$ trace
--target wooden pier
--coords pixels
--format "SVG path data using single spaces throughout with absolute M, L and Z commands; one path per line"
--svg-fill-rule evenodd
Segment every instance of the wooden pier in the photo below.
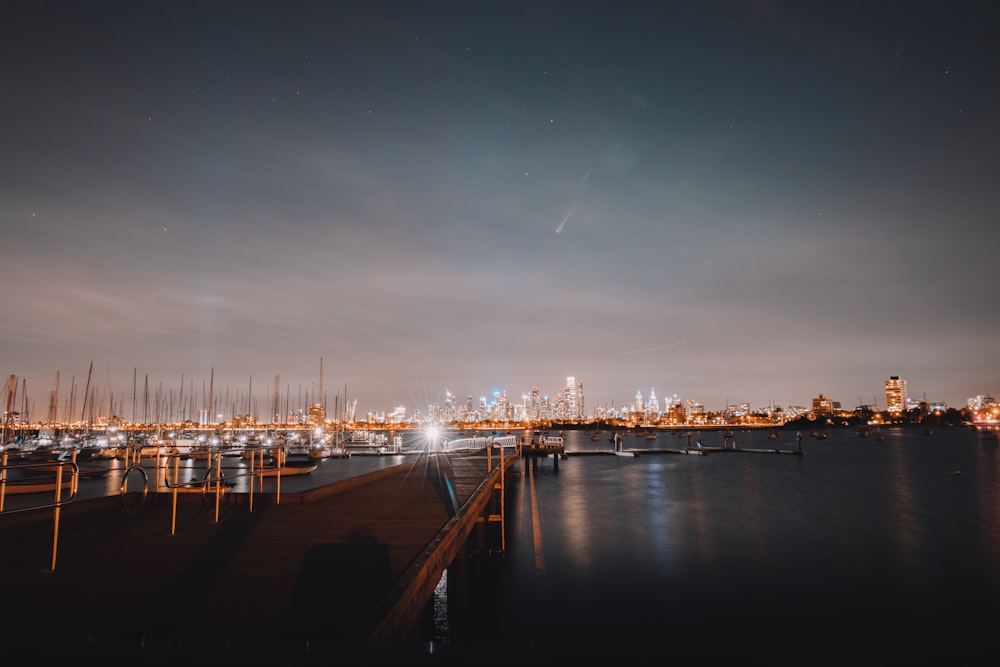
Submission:
M 565 450 L 565 457 L 614 455 L 630 457 L 653 455 L 667 455 L 671 454 L 688 455 L 706 455 L 712 453 L 745 453 L 802 455 L 802 450 L 774 448 L 770 449 L 760 448 L 747 448 L 696 447 L 692 448 L 660 448 L 656 449 L 634 448 L 629 448 L 621 450 Z
M 533 465 L 537 465 L 538 459 L 552 456 L 554 469 L 558 469 L 559 460 L 566 457 L 565 440 L 560 436 L 551 436 L 535 432 L 527 441 L 522 443 L 520 447 L 521 456 L 527 458 Z
M 699 436 L 692 445 L 692 435 L 688 432 L 685 447 L 633 448 L 624 448 L 624 441 L 619 434 L 613 434 L 609 441 L 613 443 L 613 447 L 608 449 L 569 450 L 564 452 L 564 456 L 605 455 L 611 455 L 636 457 L 650 455 L 674 454 L 687 455 L 705 455 L 711 453 L 742 453 L 802 455 L 802 435 L 800 431 L 795 435 L 797 443 L 794 449 L 776 447 L 772 448 L 763 448 L 759 447 L 751 448 L 738 447 L 731 431 L 725 430 L 722 446 L 704 446 Z
M 413 657 L 426 652 L 426 646 L 413 644 L 412 631 L 425 611 L 444 570 L 477 548 L 502 549 L 503 493 L 505 474 L 519 457 L 499 449 L 472 454 L 436 454 L 301 493 L 256 494 L 251 505 L 246 494 L 228 493 L 216 509 L 195 494 L 150 493 L 140 507 L 117 496 L 74 502 L 59 509 L 58 539 L 54 539 L 54 510 L 0 514 L 0 582 L 4 614 L 0 637 L 10 655 L 32 656 L 32 660 L 94 657 L 176 664 L 221 659 L 233 664 L 340 664 Z

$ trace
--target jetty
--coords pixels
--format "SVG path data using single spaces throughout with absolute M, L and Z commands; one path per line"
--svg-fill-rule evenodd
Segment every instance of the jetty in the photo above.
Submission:
M 706 455 L 712 453 L 732 453 L 802 455 L 803 451 L 801 445 L 802 439 L 801 434 L 796 434 L 797 444 L 795 448 L 774 447 L 770 448 L 752 447 L 738 447 L 731 435 L 726 434 L 723 446 L 710 446 L 702 444 L 700 439 L 693 445 L 689 436 L 685 447 L 625 448 L 621 439 L 616 437 L 612 437 L 613 447 L 608 449 L 567 450 L 563 452 L 564 456 L 613 455 L 631 457 L 674 454 L 687 455 Z
M 537 460 L 552 456 L 554 469 L 558 469 L 559 460 L 566 457 L 565 440 L 562 436 L 552 436 L 536 430 L 520 447 L 521 456 L 529 459 L 532 465 L 537 465 Z
M 655 449 L 639 448 L 585 450 L 565 450 L 565 457 L 613 455 L 631 457 L 637 457 L 651 455 L 666 455 L 670 454 L 689 455 L 706 455 L 712 453 L 739 453 L 772 454 L 802 455 L 802 451 L 798 449 L 776 448 L 728 448 L 713 446 L 705 446 L 701 447 L 681 448 L 659 448 Z
M 425 657 L 428 647 L 413 638 L 446 568 L 460 568 L 474 555 L 487 557 L 503 550 L 503 493 L 506 475 L 520 457 L 501 446 L 427 454 L 413 460 L 300 493 L 226 493 L 220 504 L 204 494 L 142 493 L 136 491 L 22 512 L 0 512 L 0 567 L 5 614 L 0 636 L 11 655 L 30 655 L 34 659 L 126 659 L 141 664 L 187 664 L 212 659 L 234 664 L 352 664 Z

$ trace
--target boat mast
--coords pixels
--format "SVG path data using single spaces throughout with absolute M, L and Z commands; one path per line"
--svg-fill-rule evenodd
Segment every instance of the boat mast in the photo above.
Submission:
M 270 421 L 272 425 L 276 425 L 278 423 L 278 419 L 280 412 L 280 375 L 275 375 L 274 380 L 274 385 L 272 403 L 272 412 Z
M 60 379 L 60 374 L 57 370 L 54 389 L 50 396 L 50 401 L 48 419 L 49 426 L 53 426 L 56 422 L 58 414 L 59 387 Z
M 76 396 L 75 379 L 75 374 L 71 378 L 71 386 L 69 396 L 63 410 L 64 415 L 67 420 L 71 420 L 66 423 L 71 424 L 72 415 L 75 413 L 75 400 Z
M 91 361 L 86 385 L 85 386 L 85 391 L 82 402 L 81 423 L 85 421 L 88 405 L 89 388 L 92 376 L 93 365 L 93 361 Z
M 30 425 L 29 412 L 29 404 L 26 386 L 26 379 L 22 379 L 22 424 Z
M 136 391 L 137 373 L 137 369 L 138 368 L 134 367 L 133 376 L 132 408 L 131 415 L 131 423 L 134 425 L 136 422 Z
M 177 403 L 178 412 L 177 419 L 178 422 L 185 421 L 187 412 L 184 408 L 184 395 L 183 391 L 184 385 L 184 375 L 181 374 L 180 388 Z M 173 409 L 171 413 L 169 421 L 174 424 L 173 413 Z
M 209 397 L 208 404 L 209 408 L 208 421 L 209 424 L 215 423 L 211 420 L 213 419 L 212 413 L 214 410 L 213 402 L 214 400 L 213 396 L 214 386 L 214 366 L 211 370 L 210 378 L 209 391 Z
M 11 415 L 14 393 L 16 389 L 16 379 L 15 375 L 11 374 L 8 379 L 7 396 L 6 409 L 4 416 L 2 430 L 0 433 L 0 448 L 7 444 L 7 440 L 8 424 L 11 419 Z

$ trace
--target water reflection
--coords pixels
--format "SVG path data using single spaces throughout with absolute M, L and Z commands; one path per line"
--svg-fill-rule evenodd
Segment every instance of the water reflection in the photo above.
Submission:
M 533 654 L 568 657 L 611 648 L 622 654 L 641 646 L 678 656 L 759 656 L 784 662 L 817 658 L 816 650 L 902 659 L 927 656 L 944 647 L 930 638 L 962 638 L 962 652 L 996 615 L 970 607 L 966 595 L 995 600 L 1000 593 L 1000 504 L 996 447 L 987 451 L 970 432 L 939 430 L 930 438 L 914 433 L 889 433 L 884 441 L 859 440 L 853 432 L 831 432 L 828 440 L 803 440 L 803 457 L 725 452 L 695 457 L 648 453 L 635 459 L 600 455 L 569 457 L 557 469 L 545 461 L 524 468 L 507 490 L 511 507 L 500 621 L 510 645 L 530 646 Z M 735 432 L 733 439 L 738 447 L 797 447 L 793 434 L 781 432 L 778 440 L 765 443 L 767 432 Z M 685 439 L 663 434 L 654 442 L 627 438 L 624 448 L 683 448 Z M 608 443 L 591 441 L 587 433 L 567 431 L 567 449 L 605 449 Z M 925 640 L 919 649 L 909 650 L 915 636 Z

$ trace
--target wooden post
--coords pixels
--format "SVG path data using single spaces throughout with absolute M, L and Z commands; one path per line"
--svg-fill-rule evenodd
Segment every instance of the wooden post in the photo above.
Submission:
M 253 510 L 254 481 L 255 463 L 253 454 L 250 458 L 250 469 L 248 478 L 249 484 L 249 491 L 248 499 L 249 511 L 252 512 Z
M 284 463 L 284 447 L 279 447 L 277 451 L 276 461 L 277 463 L 276 486 L 276 504 L 280 504 L 281 474 Z
M 57 464 L 55 493 L 54 528 L 51 567 L 52 571 L 56 569 L 57 550 L 59 531 L 61 504 L 61 492 L 63 468 L 63 464 L 61 462 Z
M 177 508 L 177 499 L 178 489 L 177 487 L 179 475 L 179 455 L 174 455 L 173 478 L 172 501 L 172 516 L 171 535 L 175 534 Z M 166 479 L 166 468 L 164 468 L 164 476 Z M 158 481 L 159 474 L 157 474 L 156 476 Z
M 221 452 L 217 451 L 216 456 L 215 492 L 215 522 L 219 522 L 220 504 L 220 498 L 222 491 L 222 486 L 221 477 L 222 473 L 221 468 Z
M 6 488 L 7 472 L 8 458 L 8 454 L 5 450 L 0 457 L 0 512 L 4 511 L 3 510 Z
M 502 443 L 499 450 L 500 463 L 499 467 L 500 471 L 500 521 L 501 543 L 501 553 L 505 553 L 505 488 L 506 466 Z

